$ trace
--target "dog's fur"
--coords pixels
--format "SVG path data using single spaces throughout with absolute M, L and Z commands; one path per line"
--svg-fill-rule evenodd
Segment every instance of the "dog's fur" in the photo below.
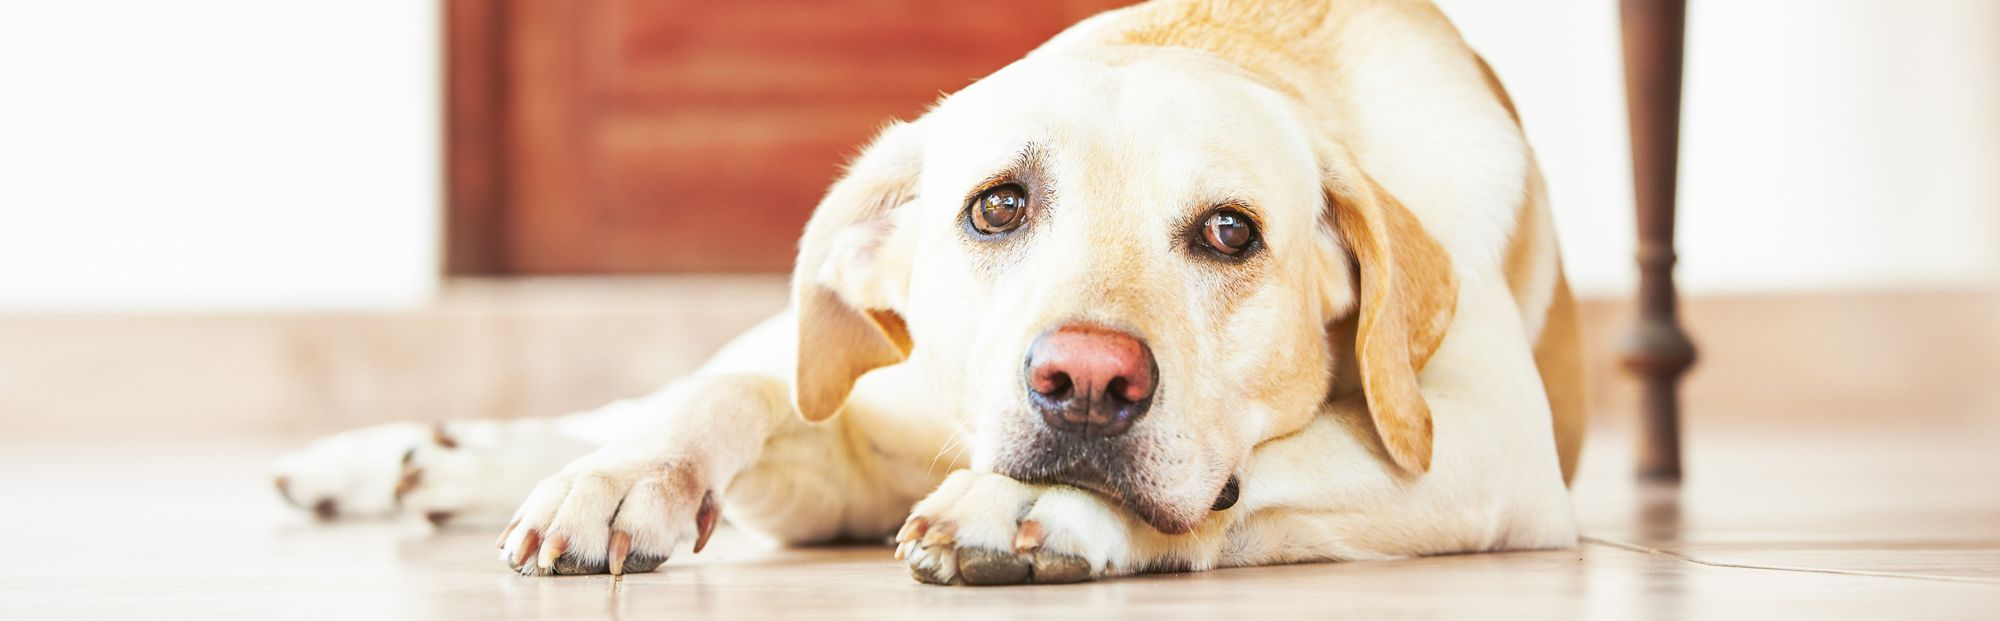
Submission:
M 1539 174 L 1506 92 L 1438 10 L 1422 0 L 1159 0 L 1086 19 L 1019 61 L 945 99 L 920 119 L 886 128 L 821 202 L 802 239 L 791 310 L 740 337 L 700 371 L 651 397 L 556 421 L 456 423 L 437 434 L 409 425 L 337 435 L 280 463 L 286 496 L 331 514 L 408 510 L 440 520 L 504 512 L 535 471 L 600 445 L 536 485 L 501 539 L 502 559 L 524 574 L 648 571 L 679 546 L 706 538 L 717 504 L 732 523 L 788 544 L 891 537 L 918 579 L 939 584 L 1069 581 L 1138 572 L 1570 546 L 1576 538 L 1565 482 L 1575 463 L 1583 424 L 1576 330 Z M 1149 412 L 1122 436 L 1081 441 L 1060 436 L 1030 412 L 1023 390 L 1022 357 L 1037 334 L 1075 322 L 1114 327 L 1143 339 L 1157 357 L 1158 391 Z M 1001 180 L 1028 186 L 1034 203 L 1019 231 L 987 240 L 965 229 L 967 200 Z M 1240 209 L 1258 223 L 1261 247 L 1236 259 L 1205 254 L 1189 243 L 1194 224 L 1220 204 Z M 1210 510 L 1233 477 L 1241 486 L 1233 507 Z

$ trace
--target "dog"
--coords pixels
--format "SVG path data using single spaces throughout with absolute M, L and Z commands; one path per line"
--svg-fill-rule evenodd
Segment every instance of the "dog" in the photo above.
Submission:
M 651 396 L 560 419 L 389 425 L 332 436 L 278 462 L 280 491 L 296 504 L 330 516 L 408 512 L 441 522 L 511 515 L 498 543 L 503 564 L 524 575 L 651 572 L 679 548 L 699 552 L 720 519 L 784 544 L 887 539 L 920 582 L 967 585 L 1072 582 L 1139 573 L 1574 546 L 1577 536 L 1567 486 L 1580 448 L 1583 420 L 1577 328 L 1539 171 L 1508 94 L 1439 10 L 1424 0 L 1157 0 L 1089 17 L 1009 66 L 941 100 L 920 118 L 887 126 L 820 202 L 801 239 L 789 310 L 736 338 L 699 371 Z

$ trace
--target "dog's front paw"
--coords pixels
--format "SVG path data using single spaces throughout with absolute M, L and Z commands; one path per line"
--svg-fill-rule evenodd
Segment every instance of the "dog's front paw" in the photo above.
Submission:
M 539 484 L 500 537 L 501 560 L 523 575 L 621 574 L 650 572 L 665 562 L 680 541 L 691 541 L 694 552 L 702 550 L 719 520 L 719 501 L 690 462 L 649 460 L 607 456 L 602 452 L 584 457 Z
M 1121 573 L 1130 549 L 1130 521 L 1119 515 L 1117 509 L 1099 497 L 1069 486 L 1025 484 L 993 473 L 959 471 L 950 476 L 937 490 L 918 504 L 897 537 L 897 555 L 908 564 L 914 578 L 925 583 L 982 585 L 1079 582 Z

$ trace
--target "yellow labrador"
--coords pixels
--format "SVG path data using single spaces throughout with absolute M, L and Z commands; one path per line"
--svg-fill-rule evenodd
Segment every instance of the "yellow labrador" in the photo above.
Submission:
M 1142 572 L 1570 546 L 1576 537 L 1566 486 L 1582 435 L 1576 333 L 1539 174 L 1504 90 L 1436 7 L 1420 0 L 1159 0 L 1086 19 L 1021 60 L 945 99 L 921 118 L 886 128 L 821 202 L 802 239 L 791 310 L 738 338 L 701 371 L 650 397 L 559 420 L 458 423 L 436 435 L 409 425 L 339 435 L 280 463 L 284 490 L 298 505 L 362 513 L 402 508 L 440 519 L 506 510 L 538 469 L 589 451 L 535 486 L 500 538 L 502 561 L 524 575 L 651 571 L 679 547 L 700 549 L 719 517 L 787 544 L 892 537 L 917 580 L 941 584 L 1067 582 Z

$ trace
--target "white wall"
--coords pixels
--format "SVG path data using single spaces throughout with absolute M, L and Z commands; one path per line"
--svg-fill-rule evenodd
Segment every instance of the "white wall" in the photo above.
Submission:
M 1960 287 L 1989 287 L 2000 282 L 2000 3 L 1992 0 L 1697 0 L 1690 3 L 1680 219 L 1681 283 L 1691 292 Z M 1570 274 L 1583 294 L 1626 295 L 1634 285 L 1630 174 L 1616 5 L 1612 0 L 1439 0 L 1512 91 L 1547 172 Z
M 437 286 L 439 197 L 438 6 L 426 0 L 0 0 L 0 309 L 222 309 L 376 307 L 421 303 Z M 1692 292 L 1983 286 L 2000 279 L 2000 2 L 1991 0 L 1732 0 L 1692 3 L 1681 234 L 1683 284 Z M 1513 91 L 1548 174 L 1572 278 L 1585 294 L 1624 295 L 1633 287 L 1630 180 L 1614 0 L 1440 0 Z
M 377 307 L 421 303 L 437 286 L 440 208 L 439 27 L 436 3 L 418 0 L 0 0 L 0 310 L 122 310 Z

